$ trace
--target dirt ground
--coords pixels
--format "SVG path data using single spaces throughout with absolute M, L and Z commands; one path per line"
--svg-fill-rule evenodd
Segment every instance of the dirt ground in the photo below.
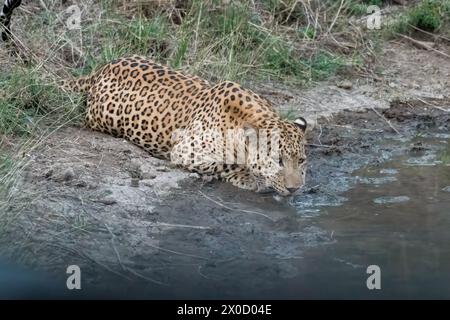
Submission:
M 258 291 L 258 279 L 288 278 L 299 272 L 289 261 L 298 258 L 309 247 L 333 242 L 333 236 L 297 218 L 299 212 L 308 213 L 308 203 L 322 201 L 326 206 L 340 201 L 341 193 L 351 187 L 349 178 L 353 171 L 365 165 L 384 161 L 400 150 L 396 145 L 382 145 L 387 137 L 413 137 L 418 131 L 432 128 L 444 134 L 450 132 L 450 63 L 445 57 L 401 43 L 391 43 L 378 62 L 380 73 L 370 77 L 355 77 L 342 89 L 340 78 L 297 92 L 277 86 L 258 87 L 257 91 L 270 99 L 282 111 L 293 111 L 306 117 L 312 125 L 308 140 L 309 167 L 307 184 L 301 194 L 290 199 L 281 199 L 272 195 L 259 195 L 216 182 L 204 183 L 197 175 L 173 168 L 166 162 L 153 158 L 137 147 L 125 141 L 81 128 L 72 127 L 63 129 L 50 136 L 41 148 L 26 155 L 28 163 L 13 188 L 6 214 L 14 218 L 1 239 L 2 255 L 30 266 L 64 278 L 66 265 L 77 264 L 85 271 L 86 282 L 94 288 L 119 295 L 154 297 L 232 297 L 241 286 L 235 283 L 224 285 L 237 272 L 247 293 L 258 292 L 258 297 L 270 297 L 269 292 Z
M 383 55 L 377 57 L 375 73 L 366 75 L 354 76 L 349 79 L 338 78 L 299 92 L 294 92 L 290 89 L 280 87 L 275 84 L 256 89 L 268 98 L 283 112 L 293 111 L 304 116 L 313 123 L 322 116 L 329 116 L 341 110 L 356 110 L 376 108 L 388 108 L 390 102 L 395 100 L 432 99 L 442 100 L 450 96 L 450 66 L 449 59 L 429 51 L 418 49 L 408 44 L 393 42 L 386 44 Z M 449 46 L 444 46 L 442 50 L 446 52 L 450 52 Z

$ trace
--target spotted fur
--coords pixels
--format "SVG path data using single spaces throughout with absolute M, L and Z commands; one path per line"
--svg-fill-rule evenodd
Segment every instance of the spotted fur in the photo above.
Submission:
M 260 191 L 271 187 L 284 196 L 292 193 L 304 184 L 305 164 L 304 134 L 307 122 L 302 118 L 295 123 L 282 120 L 267 100 L 233 82 L 226 81 L 215 84 L 194 76 L 189 76 L 138 56 L 133 56 L 112 61 L 90 76 L 64 82 L 63 87 L 71 90 L 85 92 L 87 96 L 87 106 L 86 125 L 93 129 L 126 139 L 148 151 L 153 156 L 169 160 L 191 171 L 225 180 L 241 188 Z M 269 156 L 248 156 L 243 163 L 228 164 L 221 161 L 224 139 L 228 130 L 249 129 L 277 130 L 280 134 L 279 142 L 280 156 L 279 160 Z M 200 138 L 198 132 L 210 132 L 211 130 L 217 134 Z M 240 148 L 248 146 L 236 144 L 232 145 L 234 155 Z M 199 156 L 203 156 L 202 161 L 196 161 Z

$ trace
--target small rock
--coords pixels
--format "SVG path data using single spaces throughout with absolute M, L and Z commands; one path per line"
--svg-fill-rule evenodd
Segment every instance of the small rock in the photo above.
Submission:
M 243 227 L 244 227 L 243 229 L 247 232 L 253 234 L 255 232 L 254 225 L 248 222 L 244 224 Z
M 75 187 L 83 188 L 88 186 L 87 182 L 82 180 L 78 181 L 75 185 Z
M 442 189 L 442 190 L 446 192 L 450 192 L 450 186 L 447 186 Z
M 188 177 L 189 176 L 191 178 L 195 179 L 199 179 L 202 177 L 197 173 L 189 173 Z
M 314 194 L 319 192 L 320 190 L 320 189 L 319 185 L 315 186 L 314 186 L 308 189 L 306 192 L 310 194 Z
M 98 183 L 94 182 L 91 182 L 87 184 L 87 188 L 91 190 L 95 189 L 99 187 Z
M 349 80 L 345 80 L 337 83 L 337 87 L 344 89 L 349 90 L 353 88 L 353 86 L 352 82 L 348 81 Z
M 394 88 L 398 88 L 398 85 L 397 84 L 393 82 L 389 82 L 388 86 L 389 84 L 389 87 Z
M 62 177 L 63 175 L 63 180 L 65 181 L 69 181 L 73 179 L 75 177 L 75 173 L 73 169 L 71 168 L 69 168 L 64 171 Z
M 47 171 L 44 176 L 48 179 L 49 178 L 53 175 L 53 169 L 51 169 Z

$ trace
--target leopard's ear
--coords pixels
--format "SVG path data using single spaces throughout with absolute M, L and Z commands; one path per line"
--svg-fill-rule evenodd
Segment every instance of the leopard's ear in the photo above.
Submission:
M 301 117 L 300 117 L 293 122 L 298 126 L 298 127 L 304 131 L 306 131 L 307 127 L 307 122 L 305 118 Z

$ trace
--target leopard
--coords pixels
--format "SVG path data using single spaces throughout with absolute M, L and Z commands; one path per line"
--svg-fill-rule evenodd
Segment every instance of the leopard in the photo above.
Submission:
M 176 166 L 198 174 L 208 179 L 218 179 L 230 183 L 239 188 L 262 193 L 275 192 L 282 196 L 294 195 L 305 184 L 306 164 L 306 138 L 307 122 L 302 116 L 292 121 L 285 119 L 277 112 L 269 100 L 235 82 L 226 80 L 213 83 L 201 78 L 174 69 L 143 56 L 132 55 L 115 59 L 104 65 L 89 75 L 63 80 L 61 84 L 62 89 L 84 94 L 86 103 L 85 125 L 90 129 L 125 139 L 147 151 L 151 156 L 169 161 Z M 231 136 L 235 138 L 225 139 Z

